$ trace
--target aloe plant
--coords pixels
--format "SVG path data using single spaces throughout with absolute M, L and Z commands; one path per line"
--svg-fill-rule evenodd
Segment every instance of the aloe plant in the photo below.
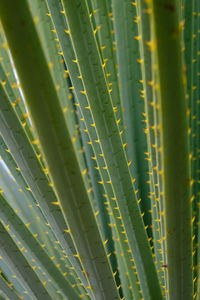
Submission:
M 200 116 L 199 103 L 200 3 L 196 0 L 123 0 L 9 0 L 0 2 L 0 156 L 0 299 L 43 299 L 140 300 L 185 300 L 200 299 L 199 253 L 199 132 Z

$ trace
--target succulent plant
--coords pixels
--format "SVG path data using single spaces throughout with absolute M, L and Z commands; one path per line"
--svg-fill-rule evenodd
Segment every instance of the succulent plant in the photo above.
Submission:
M 98 300 L 185 300 L 200 299 L 199 205 L 200 135 L 200 111 L 199 104 L 200 80 L 200 1 L 194 0 L 10 0 L 0 2 L 0 156 L 0 299 L 75 300 L 79 299 Z

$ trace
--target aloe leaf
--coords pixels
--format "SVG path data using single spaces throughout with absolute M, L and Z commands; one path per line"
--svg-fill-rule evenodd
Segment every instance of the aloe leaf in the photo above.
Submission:
M 28 185 L 24 179 L 19 168 L 18 167 L 11 154 L 8 150 L 8 148 L 3 139 L 1 135 L 0 137 L 0 156 L 6 166 L 9 170 L 10 174 L 12 174 L 12 180 L 15 180 L 16 184 L 17 184 L 19 189 L 18 191 L 22 191 L 24 195 L 26 200 L 25 200 L 27 205 L 34 205 L 36 208 L 37 202 L 30 190 L 29 191 Z M 20 200 L 17 204 L 19 204 L 20 206 L 19 207 L 20 209 L 24 206 L 21 205 L 20 204 Z M 41 214 L 44 219 L 44 217 L 42 213 L 41 213 L 37 216 L 41 217 Z M 30 218 L 29 214 L 27 214 L 27 217 Z M 10 180 L 6 180 L 6 183 L 10 182 L 8 181 Z M 26 211 L 22 211 L 23 214 Z M 29 219 L 26 219 L 26 223 L 28 220 Z M 1 181 L 1 186 L 2 184 L 2 179 Z M 39 208 L 37 211 L 37 215 L 38 213 L 38 212 Z M 28 202 L 27 200 L 28 198 Z
M 12 87 L 12 92 L 13 96 L 12 101 L 18 110 L 18 106 L 21 110 L 22 98 L 22 96 L 20 92 L 20 86 L 18 81 L 17 80 L 16 75 L 14 71 L 14 67 L 13 62 L 11 59 L 7 41 L 3 32 L 2 26 L 0 23 L 0 45 L 1 65 L 2 70 L 3 68 L 4 74 L 4 78 L 0 78 L 5 86 L 8 82 L 10 87 Z M 23 114 L 27 111 L 23 110 Z
M 142 199 L 141 204 L 142 211 L 145 211 L 144 219 L 146 224 L 150 225 L 151 221 L 149 212 L 150 208 L 150 202 L 148 197 L 149 187 L 148 181 L 149 179 L 148 170 L 149 172 L 148 163 L 145 153 L 147 150 L 146 136 L 144 132 L 145 124 L 143 121 L 144 101 L 141 97 L 142 84 L 140 83 L 141 77 L 141 66 L 137 61 L 140 55 L 139 50 L 139 44 L 138 39 L 142 39 L 138 34 L 137 22 L 142 22 L 137 16 L 135 6 L 132 5 L 130 1 L 113 1 L 112 3 L 113 18 L 116 46 L 116 50 L 118 67 L 119 83 L 120 88 L 121 104 L 123 112 L 123 123 L 126 128 L 125 131 L 125 139 L 128 144 L 127 151 L 128 158 L 132 163 L 130 168 L 132 176 L 136 178 L 135 184 L 139 190 L 138 194 L 138 199 Z M 124 24 L 124 19 L 127 22 Z
M 1 135 L 0 137 L 0 156 L 4 163 L 4 164 L 0 166 L 0 171 L 4 171 L 4 175 L 1 179 L 1 186 L 6 186 L 7 190 L 11 191 L 12 190 L 17 190 L 14 194 L 9 197 L 12 207 L 14 207 L 18 210 L 20 210 L 19 214 L 21 219 L 26 223 L 32 222 L 30 227 L 29 225 L 29 229 L 38 231 L 44 238 L 44 233 L 43 235 L 41 230 L 46 231 L 43 225 L 41 229 L 41 222 L 35 222 L 35 220 L 40 220 L 44 223 L 47 223 L 47 221 L 31 191 L 23 177 L 20 169 L 19 169 Z M 56 239 L 50 227 L 49 229 L 51 233 L 51 237 L 52 241 Z M 5 164 L 9 171 L 5 172 Z M 12 174 L 12 177 L 9 175 Z M 5 181 L 4 179 L 5 176 Z M 23 203 L 22 201 L 23 198 Z M 30 212 L 31 209 L 31 214 Z
M 136 283 L 138 280 L 135 275 L 133 271 L 134 266 L 132 257 L 130 253 L 131 251 L 129 246 L 126 242 L 126 232 L 121 230 L 124 226 L 119 215 L 118 209 L 119 209 L 116 203 L 114 194 L 111 186 L 110 185 L 106 187 L 106 195 L 105 192 L 105 184 L 102 184 L 103 181 L 106 182 L 110 179 L 105 168 L 103 174 L 99 174 L 100 166 L 105 165 L 105 162 L 102 160 L 98 167 L 96 160 L 91 158 L 95 158 L 94 153 L 90 147 L 90 149 L 86 148 L 87 150 L 87 155 L 92 155 L 88 157 L 86 156 L 88 168 L 92 173 L 92 177 L 96 177 L 91 179 L 93 183 L 92 185 L 94 194 L 96 199 L 99 199 L 97 203 L 94 204 L 96 210 L 97 216 L 97 220 L 101 220 L 100 227 L 102 232 L 102 225 L 104 229 L 103 230 L 102 235 L 106 243 L 106 250 L 111 252 L 110 245 L 112 245 L 114 239 L 117 251 L 115 251 L 117 256 L 124 256 L 120 261 L 121 266 L 126 271 L 124 275 L 122 272 L 121 277 L 124 284 L 127 280 L 129 282 L 128 285 L 130 290 L 129 294 L 131 295 L 133 292 L 134 299 L 138 299 L 138 293 L 139 287 Z M 111 236 L 106 227 L 109 226 L 112 230 L 111 234 L 116 237 Z M 95 151 L 100 152 L 101 148 L 97 151 L 98 147 L 94 147 Z M 95 169 L 94 171 L 89 168 L 93 166 Z M 91 147 L 91 140 L 87 146 Z M 112 201 L 109 201 L 109 197 L 111 197 Z M 102 199 L 106 200 L 102 203 Z M 108 252 L 108 256 L 112 253 Z M 126 288 L 123 285 L 122 288 Z M 95 137 L 92 135 L 93 139 Z M 103 225 L 104 221 L 106 223 Z M 105 215 L 108 214 L 108 216 Z
M 0 168 L 1 178 L 0 182 L 1 190 L 6 196 L 7 201 L 18 215 L 23 222 L 28 226 L 32 234 L 37 234 L 38 241 L 42 244 L 46 244 L 46 248 L 52 253 L 54 252 L 52 248 L 57 240 L 54 235 L 51 229 L 48 225 L 48 222 L 41 211 L 30 191 L 27 190 L 27 185 L 20 187 L 15 180 L 10 174 L 10 168 L 8 172 L 7 170 L 8 164 L 5 170 L 5 161 L 1 161 Z M 1 141 L 0 144 L 0 154 L 2 150 L 7 155 L 11 154 L 6 151 L 7 147 L 1 149 Z M 14 171 L 16 171 L 17 175 L 21 175 L 19 170 L 17 171 L 14 167 Z M 48 236 L 51 240 L 50 244 Z M 9 162 L 12 163 L 13 159 Z
M 135 299 L 137 299 L 137 297 L 133 297 L 132 289 L 130 288 L 130 284 L 129 277 L 126 271 L 126 265 L 123 260 L 124 260 L 124 257 L 123 257 L 118 254 L 122 253 L 122 249 L 120 249 L 120 244 L 116 243 L 115 244 L 116 251 L 117 255 L 118 269 L 120 279 L 120 283 L 121 291 L 123 295 L 124 298 L 128 300 Z M 140 299 L 139 296 L 138 299 Z M 137 292 L 137 289 L 136 290 Z
M 64 30 L 66 31 L 64 23 L 60 17 L 59 12 L 57 5 L 57 2 L 48 0 L 48 3 L 55 26 L 57 28 L 57 32 L 63 51 L 63 55 L 66 61 L 69 71 L 70 76 L 73 84 L 76 88 L 75 93 L 79 103 L 76 104 L 79 110 L 79 106 L 84 107 L 90 106 L 85 97 L 82 93 L 79 93 L 79 91 L 83 91 L 83 85 L 79 78 L 77 64 L 73 63 L 75 55 L 73 49 L 69 40 L 68 35 L 63 37 Z M 108 213 L 115 215 L 115 222 L 112 221 L 108 226 L 116 226 L 118 233 L 118 238 L 116 238 L 117 242 L 120 243 L 119 248 L 125 252 L 123 262 L 125 265 L 124 267 L 127 271 L 130 283 L 130 287 L 133 291 L 135 295 L 137 295 L 139 286 L 135 289 L 137 280 L 134 274 L 133 270 L 134 266 L 130 248 L 126 240 L 126 232 L 120 229 L 124 226 L 119 215 L 118 208 L 115 201 L 109 201 L 109 198 L 115 199 L 111 185 L 105 184 L 107 185 L 106 190 L 107 194 L 103 195 L 108 200 L 103 203 L 109 206 L 105 209 L 110 209 L 110 205 L 112 211 Z M 97 155 L 102 151 L 99 143 L 98 136 L 95 132 L 95 128 L 89 125 L 94 123 L 92 116 L 89 109 L 81 111 L 85 118 L 81 117 L 81 121 L 87 127 L 84 129 L 84 133 L 89 133 L 89 146 L 91 146 Z M 98 184 L 103 185 L 110 180 L 109 175 L 105 166 L 105 162 L 103 157 L 99 157 L 98 161 L 98 165 L 95 170 L 100 170 L 101 176 L 103 180 L 98 180 Z M 96 159 L 96 156 L 92 156 L 92 161 Z M 109 242 L 107 239 L 106 248 Z M 119 255 L 121 255 L 121 251 Z
M 17 161 L 22 173 L 25 177 L 29 186 L 38 200 L 43 211 L 47 217 L 49 223 L 53 228 L 57 235 L 58 239 L 66 252 L 70 261 L 73 265 L 77 273 L 84 282 L 85 279 L 81 271 L 78 263 L 73 255 L 76 252 L 73 245 L 69 235 L 65 232 L 67 226 L 57 205 L 53 205 L 55 203 L 57 204 L 57 199 L 54 194 L 51 187 L 48 186 L 48 182 L 44 174 L 41 169 L 41 167 L 30 144 L 29 143 L 27 138 L 8 100 L 5 96 L 3 89 L 0 87 L 2 93 L 1 103 L 0 108 L 8 112 L 6 123 L 8 120 L 8 127 L 16 129 L 15 134 L 12 134 L 12 130 L 10 131 L 5 131 L 5 125 L 0 117 L 1 125 L 2 134 L 7 132 L 6 139 L 7 139 L 9 148 L 13 149 L 12 153 Z M 35 178 L 39 178 L 44 183 L 38 186 L 31 176 L 35 176 Z M 17 144 L 20 150 L 22 144 L 26 145 L 24 149 L 23 155 L 17 150 L 16 146 Z M 41 194 L 46 194 L 47 203 L 43 202 L 44 197 L 41 199 Z M 10 122 L 10 121 L 16 124 L 13 128 Z M 18 133 L 22 134 L 19 140 L 18 138 Z M 25 157 L 27 163 L 23 162 Z
M 94 195 L 93 203 L 94 201 L 93 207 L 97 215 L 97 220 L 99 221 L 101 234 L 104 241 L 108 240 L 108 243 L 106 243 L 106 249 L 108 254 L 112 253 L 114 250 L 114 246 L 112 242 L 112 230 L 108 225 L 110 222 L 110 218 L 107 211 L 106 210 L 106 205 L 100 200 L 103 198 L 103 194 L 105 193 L 103 186 L 98 183 L 101 179 L 96 162 L 90 157 L 94 157 L 94 153 L 92 148 L 90 144 L 90 138 L 86 132 L 84 132 L 84 126 L 80 120 L 80 128 L 83 145 L 84 153 L 85 151 L 86 162 L 91 181 L 92 191 Z M 82 118 L 81 112 L 79 109 L 79 117 Z M 112 268 L 113 270 L 113 265 Z
M 90 106 L 94 119 L 97 132 L 100 140 L 103 153 L 109 172 L 112 186 L 114 189 L 120 211 L 128 238 L 128 241 L 134 251 L 133 253 L 140 281 L 144 295 L 148 297 L 155 296 L 153 297 L 161 298 L 160 288 L 158 283 L 157 276 L 149 247 L 145 230 L 140 214 L 139 208 L 134 196 L 134 192 L 130 175 L 114 114 L 107 88 L 99 54 L 97 48 L 93 34 L 86 6 L 84 1 L 75 1 L 72 3 L 69 1 L 63 1 L 74 47 L 78 64 L 83 81 L 87 98 L 90 102 Z M 152 276 L 146 276 L 147 269 L 152 271 Z M 149 264 L 148 268 L 146 264 Z
M 39 137 L 51 174 L 60 203 L 70 229 L 86 273 L 90 282 L 92 291 L 97 299 L 108 298 L 118 299 L 118 295 L 110 268 L 97 227 L 96 223 L 80 172 L 68 131 L 66 128 L 55 89 L 47 67 L 43 53 L 25 0 L 22 2 L 16 1 L 15 4 L 18 14 L 14 14 L 11 18 L 4 18 L 5 13 L 11 12 L 10 5 L 0 5 L 0 12 L 2 21 L 11 50 L 26 99 L 28 104 L 36 127 L 38 131 Z M 16 44 L 16 33 L 21 37 Z M 22 55 L 21 49 L 26 49 L 25 55 Z M 29 63 L 29 67 L 23 62 L 28 59 Z M 42 100 L 48 96 L 48 102 Z M 40 62 L 36 67 L 35 60 Z M 21 50 L 16 52 L 16 47 Z M 31 64 L 31 74 L 29 72 Z M 34 56 L 31 54 L 34 50 Z M 6 21 L 11 20 L 11 23 Z M 20 21 L 23 20 L 23 25 Z M 42 89 L 40 88 L 42 83 Z
M 95 20 L 95 28 L 93 28 L 94 35 L 98 44 L 99 51 L 101 55 L 102 59 L 102 63 L 104 67 L 105 73 L 108 89 L 110 89 L 110 94 L 112 101 L 114 107 L 118 108 L 117 113 L 117 118 L 121 118 L 122 123 L 122 117 L 120 97 L 119 86 L 116 62 L 115 46 L 113 43 L 113 36 L 112 23 L 109 17 L 110 16 L 109 9 L 109 3 L 104 0 L 101 1 L 91 0 L 86 3 L 91 2 L 91 8 L 93 8 L 90 13 L 90 18 Z
M 15 288 L 17 295 L 24 295 L 24 299 L 29 300 L 30 300 L 30 296 L 26 294 L 26 290 L 19 278 L 19 277 L 16 276 L 16 274 L 14 274 L 14 270 L 11 269 L 5 261 L 4 262 L 2 255 L 0 258 L 0 271 L 1 275 L 6 281 L 10 286 Z
M 4 294 L 9 298 L 13 300 L 18 300 L 20 299 L 13 289 L 10 287 L 9 287 L 8 283 L 4 280 L 2 276 L 0 276 L 0 290 L 3 291 Z
M 53 21 L 57 30 L 57 33 L 62 47 L 63 53 L 69 72 L 72 83 L 75 88 L 74 92 L 77 100 L 76 106 L 81 109 L 81 113 L 83 117 L 80 118 L 80 121 L 87 127 L 84 129 L 84 133 L 88 133 L 89 137 L 89 144 L 92 148 L 94 152 L 95 156 L 90 157 L 92 160 L 96 160 L 98 156 L 97 169 L 100 173 L 101 180 L 97 183 L 101 185 L 106 186 L 106 192 L 103 196 L 105 199 L 104 205 L 109 206 L 105 208 L 109 210 L 109 214 L 114 216 L 114 221 L 109 224 L 110 227 L 116 226 L 117 232 L 118 237 L 116 239 L 119 244 L 120 242 L 120 249 L 123 249 L 124 254 L 124 258 L 123 263 L 125 263 L 125 268 L 127 271 L 131 287 L 136 295 L 138 290 L 134 288 L 136 286 L 135 281 L 137 281 L 136 277 L 133 271 L 134 265 L 129 244 L 127 242 L 126 232 L 121 230 L 124 225 L 121 217 L 119 213 L 118 206 L 116 202 L 116 198 L 111 185 L 106 183 L 110 181 L 110 179 L 104 159 L 101 155 L 102 150 L 99 143 L 99 139 L 94 126 L 90 126 L 95 123 L 89 109 L 89 104 L 84 94 L 84 89 L 83 84 L 80 79 L 79 72 L 77 64 L 74 59 L 76 57 L 68 34 L 66 35 L 64 34 L 67 29 L 64 18 L 60 17 L 57 2 L 53 0 L 48 0 L 48 3 Z M 106 245 L 109 243 L 107 241 Z
M 0 219 L 7 225 L 5 226 L 10 226 L 10 230 L 16 235 L 14 236 L 19 236 L 19 240 L 22 240 L 26 248 L 31 252 L 33 256 L 35 256 L 44 268 L 49 274 L 54 281 L 55 278 L 58 285 L 63 291 L 70 299 L 77 299 L 78 295 L 76 293 L 71 287 L 68 282 L 64 279 L 60 272 L 49 258 L 48 256 L 41 246 L 33 236 L 14 211 L 9 205 L 6 201 L 4 197 L 0 194 Z
M 20 101 L 18 100 L 22 98 L 22 97 L 21 93 L 20 96 L 21 98 L 17 97 L 16 99 L 16 95 L 15 88 L 12 88 L 12 86 L 6 75 L 7 72 L 5 70 L 2 63 L 1 62 L 0 69 L 0 77 L 1 83 L 6 91 L 9 97 L 9 99 L 15 109 L 15 110 L 19 117 L 29 137 L 33 140 L 32 136 L 33 136 L 29 126 L 25 126 L 27 125 L 28 115 L 28 113 L 25 114 L 26 108 L 22 109 L 22 105 L 24 107 L 21 100 Z M 14 83 L 13 86 L 15 86 Z M 20 106 L 19 104 L 20 102 Z
M 87 167 L 85 161 L 85 154 L 81 150 L 82 143 L 80 135 L 78 129 L 78 122 L 76 114 L 77 112 L 74 106 L 72 94 L 69 88 L 69 80 L 65 77 L 69 75 L 65 71 L 66 68 L 61 47 L 59 43 L 59 40 L 55 34 L 56 30 L 54 28 L 52 20 L 49 15 L 47 5 L 45 1 L 37 0 L 33 2 L 29 1 L 33 17 L 38 19 L 36 26 L 40 40 L 47 58 L 49 69 L 53 78 L 54 82 L 62 109 L 64 114 L 65 120 L 67 126 L 73 143 L 75 148 L 75 153 L 77 157 L 81 171 L 83 174 Z M 83 175 L 84 182 L 88 190 L 90 186 L 88 175 L 86 173 L 85 176 Z M 59 2 L 57 2 L 57 7 L 59 16 L 61 17 L 61 7 L 59 10 Z
M 52 299 L 50 295 L 49 295 L 37 276 L 23 255 L 18 248 L 1 223 L 0 224 L 0 237 L 1 235 L 0 244 L 0 252 L 3 257 L 18 275 L 28 288 L 34 297 L 41 299 Z
M 192 188 L 192 194 L 191 198 L 192 204 L 192 212 L 193 234 L 193 266 L 198 265 L 198 222 L 199 216 L 198 199 L 199 185 L 198 181 L 199 175 L 198 171 L 199 167 L 198 148 L 198 133 L 199 129 L 198 122 L 198 107 L 199 91 L 198 86 L 199 82 L 198 75 L 199 66 L 198 61 L 199 39 L 198 37 L 199 21 L 198 13 L 199 9 L 199 2 L 195 0 L 190 2 L 185 2 L 183 13 L 184 19 L 184 29 L 183 33 L 184 41 L 184 48 L 185 73 L 187 77 L 187 83 L 186 94 L 188 102 L 189 127 L 188 134 L 189 132 L 190 148 L 190 163 L 192 183 L 191 190 Z M 198 267 L 193 267 L 194 296 L 196 295 L 198 288 L 198 281 L 196 280 L 198 275 Z
M 13 240 L 23 254 L 24 256 L 31 266 L 31 267 L 36 273 L 40 280 L 45 286 L 45 287 L 53 299 L 57 293 L 58 292 L 62 293 L 62 291 L 55 282 L 55 281 L 51 279 L 48 272 L 44 269 L 44 267 L 32 254 L 29 248 L 26 248 L 26 247 L 23 241 L 19 236 L 18 234 L 13 233 L 12 227 L 9 221 L 7 223 L 4 219 L 3 221 L 2 219 L 4 226 L 11 236 Z M 19 293 L 19 295 L 23 295 L 23 291 Z M 41 243 L 41 248 L 43 248 L 43 246 Z M 6 275 L 7 277 L 7 273 L 5 273 Z M 51 284 L 48 283 L 51 282 Z
M 75 153 L 77 157 L 81 171 L 87 190 L 89 190 L 91 186 L 89 181 L 89 177 L 86 171 L 87 169 L 85 158 L 85 154 L 82 150 L 82 141 L 79 130 L 79 126 L 77 118 L 77 111 L 74 105 L 73 100 L 73 96 L 70 89 L 70 79 L 69 81 L 61 47 L 59 43 L 59 40 L 56 35 L 56 30 L 53 25 L 52 20 L 48 11 L 47 5 L 45 1 L 36 0 L 35 2 L 29 1 L 33 17 L 39 21 L 36 24 L 37 31 L 46 56 L 50 72 L 51 72 L 63 112 L 65 120 L 67 126 L 75 149 Z M 56 3 L 57 6 L 59 17 L 62 17 L 62 9 L 59 4 L 59 2 Z M 92 192 L 87 195 L 92 196 Z
M 46 240 L 46 234 L 45 234 L 47 227 L 47 221 L 40 208 L 38 205 L 36 200 L 30 190 L 21 173 L 10 152 L 7 152 L 8 148 L 4 142 L 2 137 L 0 135 L 0 156 L 3 161 L 3 165 L 0 165 L 1 179 L 0 183 L 2 189 L 6 194 L 6 196 L 9 201 L 14 209 L 18 210 L 19 215 L 23 222 L 29 224 L 29 229 L 34 233 L 39 233 L 39 237 L 44 241 Z M 50 227 L 48 229 L 48 236 L 49 234 L 51 239 L 53 243 L 56 239 Z M 8 196 L 11 190 L 13 191 L 13 195 Z M 9 170 L 7 173 L 5 170 L 5 165 Z M 50 245 L 51 249 L 52 249 L 52 244 Z M 12 174 L 12 177 L 9 175 Z
M 166 236 L 167 254 L 169 299 L 192 299 L 192 266 L 191 221 L 190 182 L 188 141 L 187 128 L 188 122 L 186 114 L 187 108 L 184 90 L 184 84 L 182 74 L 182 62 L 179 23 L 178 1 L 165 1 L 161 2 L 156 0 L 151 3 L 152 14 L 151 18 L 154 37 L 154 41 L 156 48 L 153 54 L 159 71 L 157 71 L 157 83 L 159 86 L 159 106 L 162 124 L 161 138 L 162 142 L 162 153 L 164 177 L 164 197 Z M 173 104 L 176 99 L 176 105 Z M 167 53 L 171 53 L 170 57 Z
M 100 229 L 103 241 L 107 241 L 105 247 L 110 260 L 113 272 L 117 271 L 116 270 L 116 259 L 114 255 L 110 255 L 114 253 L 114 243 L 112 239 L 112 230 L 109 225 L 111 221 L 107 208 L 106 204 L 101 200 L 104 196 L 105 192 L 104 186 L 98 183 L 101 181 L 101 177 L 98 166 L 96 161 L 91 158 L 95 156 L 91 143 L 90 137 L 86 131 L 85 133 L 86 127 L 85 122 L 83 122 L 84 118 L 83 117 L 79 106 L 77 106 L 77 111 L 79 120 L 78 120 L 80 128 L 80 133 L 83 145 L 83 150 L 84 150 L 87 168 L 91 182 L 92 191 L 93 195 L 92 203 Z M 74 96 L 75 105 L 79 105 L 78 104 Z
M 49 185 L 48 181 L 46 177 L 30 143 L 19 121 L 12 108 L 2 87 L 0 87 L 1 101 L 0 107 L 1 109 L 1 116 L 0 120 L 1 128 L 1 132 L 9 148 L 12 149 L 12 154 L 16 161 L 21 171 L 21 172 L 32 191 L 48 221 L 51 225 L 57 237 L 68 256 L 70 261 L 75 268 L 77 273 L 83 282 L 85 280 L 78 263 L 73 255 L 76 252 L 72 241 L 69 235 L 65 233 L 66 227 L 67 227 L 59 207 L 57 204 L 57 199 L 52 189 Z M 6 129 L 10 127 L 10 131 Z M 18 150 L 22 148 L 22 152 Z M 38 177 L 39 179 L 37 184 Z
M 99 168 L 95 160 L 90 158 L 95 156 L 91 146 L 89 137 L 84 131 L 82 135 L 83 142 L 83 146 L 85 150 L 87 164 L 91 179 L 93 190 L 95 197 L 95 201 L 94 206 L 97 216 L 97 220 L 101 229 L 101 233 L 104 241 L 106 241 L 105 247 L 112 267 L 113 273 L 117 275 L 115 275 L 116 283 L 118 276 L 119 272 L 117 272 L 117 262 L 119 263 L 120 277 L 121 283 L 120 287 L 123 291 L 124 295 L 128 295 L 127 297 L 133 297 L 132 289 L 134 289 L 134 296 L 138 295 L 137 293 L 138 289 L 134 275 L 131 268 L 134 266 L 130 263 L 130 259 L 126 253 L 128 249 L 124 247 L 123 242 L 118 242 L 118 240 L 120 237 L 118 233 L 114 227 L 112 229 L 109 225 L 115 223 L 113 219 L 111 214 L 110 209 L 107 205 L 107 202 L 101 202 L 105 194 L 105 190 L 103 185 L 98 183 L 101 181 L 101 177 L 99 173 Z M 126 287 L 128 287 L 128 292 L 126 292 Z M 125 255 L 121 256 L 124 251 Z M 80 125 L 82 129 L 84 127 Z M 138 299 L 135 296 L 134 299 Z M 130 299 L 132 298 L 127 298 L 127 300 Z M 117 242 L 113 242 L 116 240 Z M 131 280 L 128 279 L 131 278 Z
M 189 7 L 188 3 L 185 3 L 185 22 L 184 27 L 185 47 L 184 51 L 185 57 L 187 81 L 187 96 L 189 104 L 188 112 L 190 121 L 189 131 L 190 143 L 190 155 L 192 194 L 191 198 L 193 211 L 192 221 L 193 227 L 193 273 L 194 293 L 194 297 L 199 297 L 199 282 L 198 278 L 199 274 L 199 251 L 198 247 L 199 241 L 199 176 L 199 121 L 199 86 L 199 52 L 200 40 L 199 35 L 200 23 L 199 19 L 200 5 L 198 1 L 194 0 L 191 4 L 191 7 Z
M 52 22 L 48 12 L 48 8 L 45 1 L 37 0 L 33 2 L 28 0 L 31 11 L 33 18 L 37 19 L 36 26 L 41 45 L 45 54 L 49 69 L 53 78 L 54 82 L 59 98 L 64 114 L 66 122 L 72 136 L 73 136 L 75 130 L 76 122 L 76 118 L 72 103 L 70 92 L 67 87 L 68 87 L 64 64 L 62 56 L 62 52 L 60 48 L 59 42 L 54 33 L 55 30 Z
M 152 50 L 153 46 L 149 29 L 150 25 L 149 18 L 150 16 L 147 3 L 143 1 L 138 2 L 133 2 L 133 4 L 136 8 L 138 23 L 138 28 L 140 51 L 140 56 L 137 61 L 141 65 L 143 92 L 140 96 L 144 98 L 144 120 L 146 124 L 145 132 L 147 140 L 148 150 L 146 154 L 146 160 L 148 161 L 149 169 L 149 182 L 150 186 L 149 197 L 151 201 L 152 226 L 151 224 L 153 237 L 151 241 L 157 270 L 162 289 L 166 292 L 166 283 L 165 281 L 167 273 L 163 267 L 166 264 L 165 253 L 166 248 L 164 243 L 165 235 L 163 228 L 163 217 L 159 213 L 163 213 L 162 200 L 162 182 L 160 174 L 162 170 L 162 167 L 160 163 L 160 158 L 159 149 L 160 145 L 159 136 L 159 129 L 157 117 L 157 99 L 156 90 L 152 87 L 155 85 L 152 70 Z
M 0 69 L 0 77 L 1 83 L 7 94 L 9 98 L 9 100 L 13 107 L 20 120 L 23 127 L 30 140 L 33 141 L 37 139 L 35 138 L 34 137 L 34 133 L 30 123 L 29 116 L 27 109 L 24 104 L 23 94 L 18 91 L 18 88 L 14 88 L 20 84 L 16 82 L 16 78 L 14 78 L 13 70 L 14 66 L 10 64 L 8 55 L 7 51 L 5 54 L 5 48 L 3 52 L 2 49 L 1 50 L 1 54 L 3 58 L 3 62 L 1 62 Z M 38 146 L 35 142 L 33 145 L 34 149 L 37 153 L 39 153 Z M 10 73 L 9 77 L 6 75 Z M 2 35 L 1 33 L 0 37 L 0 39 Z M 42 163 L 42 157 L 40 160 L 41 160 Z
M 200 291 L 200 283 L 198 279 L 200 273 L 199 272 L 200 254 L 199 247 L 198 247 L 200 239 L 200 225 L 199 220 L 200 212 L 200 208 L 199 193 L 197 193 L 196 203 L 197 211 L 195 223 L 196 227 L 197 227 L 196 232 L 197 236 L 198 236 L 196 240 L 195 251 L 197 251 L 197 264 L 195 260 L 194 266 L 196 273 L 195 271 L 196 278 L 193 279 L 197 281 L 197 299 L 199 299 Z M 200 133 L 199 129 L 200 123 L 200 101 L 199 96 L 196 102 L 196 106 L 197 120 L 196 119 L 197 125 L 197 131 L 196 135 L 197 145 L 197 154 L 196 171 L 199 175 L 200 163 Z M 198 36 L 197 34 L 198 42 L 198 48 L 199 50 L 200 40 L 200 36 L 199 32 L 200 28 L 200 19 L 198 16 Z M 200 61 L 198 57 L 197 59 L 197 65 L 198 71 L 196 75 L 198 79 L 200 75 L 199 69 L 200 71 Z M 198 1 L 197 0 L 198 6 L 197 11 L 199 17 L 200 11 L 200 5 Z M 199 79 L 197 85 L 198 95 L 200 88 L 200 84 Z M 197 190 L 198 192 L 200 182 L 198 179 L 197 184 Z M 198 50 L 197 55 L 199 55 L 199 51 Z
M 31 229 L 36 229 L 36 231 L 43 239 L 47 241 L 47 239 L 44 234 L 45 230 L 43 226 L 41 228 L 41 222 L 36 221 L 38 222 L 33 221 L 33 217 L 37 220 L 42 220 L 47 223 L 46 219 L 44 217 L 43 213 L 41 213 L 36 200 L 35 198 L 23 177 L 20 170 L 12 157 L 12 156 L 8 150 L 8 149 L 1 136 L 0 139 L 0 154 L 10 171 L 12 175 L 15 179 L 20 188 L 19 187 L 19 191 L 23 193 L 22 197 L 26 196 L 25 197 L 24 201 L 26 201 L 26 204 L 19 200 L 17 203 L 19 205 L 18 209 L 19 208 L 26 219 L 26 223 L 32 222 L 31 223 Z M 50 239 L 55 241 L 55 237 L 51 235 Z M 49 248 L 49 249 L 52 253 L 52 244 Z M 66 226 L 64 222 L 63 224 L 63 228 Z M 31 216 L 30 213 L 30 208 L 31 210 Z M 51 232 L 51 228 L 50 230 L 47 230 Z M 46 169 L 44 169 L 45 171 L 46 173 Z M 42 173 L 40 170 L 40 174 Z M 27 205 L 27 209 L 26 211 L 26 207 Z M 44 177 L 43 174 L 42 177 Z M 48 242 L 47 245 L 48 247 Z

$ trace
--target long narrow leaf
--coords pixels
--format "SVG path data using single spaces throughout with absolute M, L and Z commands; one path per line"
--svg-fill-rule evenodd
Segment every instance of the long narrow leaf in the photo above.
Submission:
M 14 10 L 10 11 L 10 4 L 6 5 L 0 5 L 0 12 L 4 29 L 11 48 L 12 53 L 29 108 L 39 135 L 40 140 L 60 202 L 64 214 L 70 229 L 82 262 L 93 292 L 97 299 L 108 298 L 118 299 L 118 295 L 110 268 L 91 207 L 74 153 L 73 148 L 69 134 L 66 128 L 57 96 L 38 38 L 25 1 L 16 1 L 15 4 L 18 14 L 13 14 Z M 21 36 L 20 40 L 16 43 L 16 35 Z M 29 62 L 29 68 L 24 63 L 27 59 Z M 3 18 L 11 12 L 10 18 Z M 22 49 L 26 49 L 24 55 L 22 55 Z M 48 102 L 44 100 L 48 96 Z M 31 74 L 29 70 L 31 64 Z M 34 63 L 39 62 L 37 66 Z

